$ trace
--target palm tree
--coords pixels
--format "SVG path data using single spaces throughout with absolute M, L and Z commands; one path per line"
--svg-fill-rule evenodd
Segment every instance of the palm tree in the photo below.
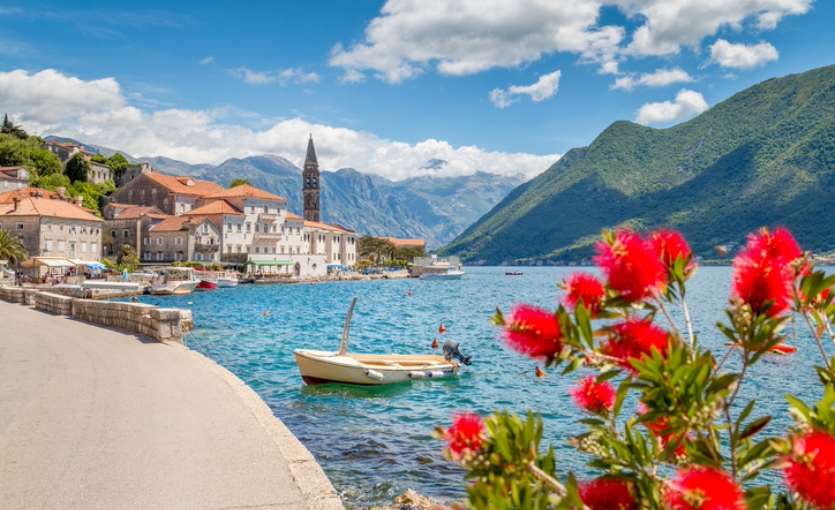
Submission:
M 0 259 L 8 260 L 12 264 L 16 264 L 28 258 L 28 254 L 21 241 L 20 238 L 11 235 L 10 231 L 6 230 L 0 230 Z

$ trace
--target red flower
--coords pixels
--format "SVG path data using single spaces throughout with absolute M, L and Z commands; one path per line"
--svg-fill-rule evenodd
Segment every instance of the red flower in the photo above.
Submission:
M 453 425 L 446 433 L 445 439 L 449 442 L 448 450 L 452 453 L 453 457 L 458 458 L 466 451 L 474 452 L 480 448 L 482 441 L 482 435 L 484 427 L 481 417 L 473 413 L 462 413 L 453 416 Z
M 569 276 L 563 283 L 563 288 L 567 291 L 562 301 L 572 310 L 576 309 L 577 304 L 582 302 L 593 318 L 600 312 L 600 305 L 605 293 L 603 285 L 598 278 L 593 275 L 586 273 L 576 273 Z
M 669 340 L 668 334 L 662 329 L 645 320 L 630 319 L 611 327 L 613 334 L 601 350 L 605 354 L 619 359 L 622 367 L 634 373 L 638 372 L 629 364 L 630 359 L 641 360 L 644 355 L 650 355 L 653 346 L 662 353 L 666 352 Z
M 606 241 L 599 242 L 596 247 L 597 254 L 594 260 L 606 276 L 610 288 L 619 292 L 624 299 L 631 302 L 636 302 L 653 295 L 656 291 L 663 288 L 666 280 L 666 269 L 653 249 L 652 245 L 633 232 L 627 231 L 618 231 L 614 242 L 610 244 Z
M 686 259 L 692 255 L 692 251 L 684 238 L 680 233 L 672 231 L 662 230 L 651 234 L 650 242 L 655 252 L 662 262 L 668 269 L 672 267 L 678 258 Z
M 815 508 L 830 510 L 835 508 L 835 460 L 835 438 L 824 432 L 818 431 L 811 431 L 800 437 L 793 438 L 793 451 L 787 460 L 789 465 L 783 469 L 789 486 Z
M 678 476 L 667 495 L 667 500 L 670 510 L 745 510 L 746 504 L 742 488 L 726 473 L 715 468 L 695 467 L 679 471 Z
M 562 334 L 559 320 L 554 314 L 545 310 L 529 305 L 521 304 L 513 310 L 511 322 L 506 325 L 505 339 L 508 346 L 520 353 L 536 358 L 543 357 L 547 359 L 553 359 L 562 349 Z
M 616 397 L 616 390 L 610 383 L 606 382 L 597 383 L 595 376 L 591 376 L 580 380 L 569 392 L 577 406 L 590 412 L 595 413 L 601 413 L 605 411 L 609 411 L 613 409 Z
M 772 260 L 779 260 L 786 264 L 790 263 L 802 256 L 802 251 L 790 232 L 783 228 L 777 228 L 772 235 L 767 229 L 761 230 L 759 234 L 750 234 L 746 249 L 752 256 Z
M 792 307 L 792 286 L 795 275 L 791 263 L 803 254 L 795 240 L 787 230 L 778 228 L 773 235 L 766 229 L 750 236 L 745 250 L 738 255 L 734 262 L 734 271 L 732 293 L 749 305 L 755 313 L 760 313 L 767 303 L 773 303 L 767 312 L 770 316 L 780 315 Z
M 579 495 L 584 504 L 592 510 L 635 510 L 637 507 L 637 503 L 630 490 L 629 483 L 623 479 L 613 478 L 600 478 L 595 480 L 583 482 L 579 485 Z

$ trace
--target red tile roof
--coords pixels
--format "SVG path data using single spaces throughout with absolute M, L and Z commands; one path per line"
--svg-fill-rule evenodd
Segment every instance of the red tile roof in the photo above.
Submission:
M 287 219 L 296 220 L 303 220 L 304 218 L 288 211 L 286 213 L 286 217 Z
M 61 198 L 59 194 L 48 190 L 37 188 L 24 188 L 10 191 L 0 194 L 0 203 L 12 203 L 14 198 L 23 199 L 30 197 L 36 197 L 39 193 L 43 199 L 53 199 L 53 197 Z
M 223 187 L 213 182 L 194 179 L 187 177 L 176 177 L 166 176 L 154 171 L 145 175 L 166 188 L 170 191 L 175 193 L 187 195 L 192 195 L 201 197 L 223 191 Z M 187 182 L 191 182 L 194 184 L 189 186 Z
M 319 222 L 305 221 L 304 225 L 308 227 L 317 228 L 323 230 L 327 230 L 339 233 L 352 233 L 354 232 L 341 227 L 327 224 Z
M 202 198 L 209 199 L 244 198 L 257 198 L 271 200 L 277 200 L 286 201 L 286 199 L 259 189 L 253 187 L 245 184 L 228 189 L 224 189 L 220 191 L 204 197 Z
M 184 230 L 188 229 L 189 225 L 200 225 L 203 221 L 208 220 L 217 226 L 218 225 L 207 216 L 167 216 L 164 220 L 150 229 L 153 232 L 167 232 Z
M 153 206 L 127 206 L 121 213 L 114 217 L 115 220 L 122 220 L 137 219 L 146 214 L 162 215 L 163 214 L 160 210 Z
M 29 216 L 50 217 L 88 221 L 103 222 L 103 220 L 87 212 L 82 208 L 61 200 L 40 199 L 32 198 L 25 198 L 19 202 L 17 211 L 14 211 L 14 205 L 7 205 L 3 214 L 9 216 Z
M 421 239 L 400 239 L 389 237 L 382 237 L 379 238 L 388 241 L 395 246 L 400 247 L 425 247 L 425 240 Z
M 195 215 L 218 215 L 222 214 L 243 215 L 243 213 L 237 208 L 225 200 L 216 200 L 190 211 L 185 214 L 190 216 Z

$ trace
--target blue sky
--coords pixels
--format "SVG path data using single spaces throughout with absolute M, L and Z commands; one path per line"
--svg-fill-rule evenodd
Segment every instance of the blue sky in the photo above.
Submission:
M 135 156 L 163 155 L 194 163 L 218 163 L 227 158 L 273 152 L 301 164 L 308 132 L 313 132 L 323 166 L 334 169 L 347 166 L 397 179 L 430 172 L 421 168 L 432 157 L 449 161 L 439 174 L 465 174 L 480 170 L 496 173 L 536 175 L 572 147 L 586 145 L 610 123 L 622 118 L 661 128 L 680 122 L 762 80 L 832 64 L 835 42 L 829 26 L 835 18 L 834 2 L 822 0 L 601 0 L 315 1 L 303 2 L 124 2 L 24 3 L 6 2 L 0 9 L 0 108 L 33 133 L 62 135 L 125 150 Z

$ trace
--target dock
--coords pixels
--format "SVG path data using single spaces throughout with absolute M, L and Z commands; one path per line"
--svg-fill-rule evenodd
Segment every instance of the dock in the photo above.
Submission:
M 340 499 L 314 458 L 249 387 L 228 371 L 203 356 L 176 343 L 161 343 L 141 335 L 129 334 L 29 308 L 25 305 L 0 302 L 0 508 L 125 509 L 257 509 L 344 510 Z

